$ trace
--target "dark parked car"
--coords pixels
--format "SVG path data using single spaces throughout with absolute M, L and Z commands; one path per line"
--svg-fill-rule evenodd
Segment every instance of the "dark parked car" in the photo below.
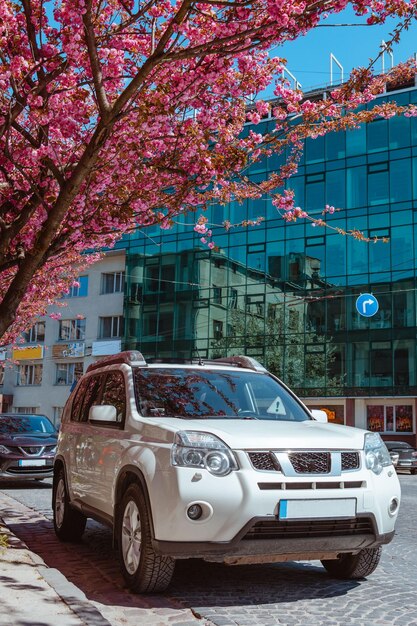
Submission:
M 0 479 L 18 480 L 25 479 L 33 479 L 40 480 L 51 477 L 53 473 L 53 462 L 56 450 L 57 440 L 57 430 L 45 415 L 0 413 Z
M 417 453 L 416 449 L 407 442 L 399 441 L 384 441 L 390 453 L 397 453 L 399 456 L 396 466 L 397 469 L 409 469 L 412 474 L 417 474 Z

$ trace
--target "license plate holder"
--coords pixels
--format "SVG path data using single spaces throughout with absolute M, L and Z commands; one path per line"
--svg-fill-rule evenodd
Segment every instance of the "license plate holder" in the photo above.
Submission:
M 285 499 L 279 501 L 278 520 L 284 520 L 311 519 L 342 518 L 351 518 L 356 516 L 356 498 L 346 498 L 344 499 L 325 499 L 303 500 L 289 500 Z
M 18 462 L 19 467 L 34 467 L 45 466 L 46 464 L 46 460 L 44 459 L 23 459 L 25 460 L 20 459 Z

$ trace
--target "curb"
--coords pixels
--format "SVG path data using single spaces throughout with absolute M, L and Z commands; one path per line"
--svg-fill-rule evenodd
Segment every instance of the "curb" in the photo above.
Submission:
M 64 604 L 87 626 L 94 624 L 94 626 L 111 626 L 110 622 L 104 618 L 98 609 L 86 598 L 85 594 L 65 577 L 59 570 L 49 567 L 40 556 L 30 550 L 24 542 L 15 535 L 0 516 L 0 535 L 5 535 L 9 546 L 4 548 L 0 548 L 0 556 L 4 556 L 7 550 L 14 549 L 18 553 L 14 552 L 13 556 L 18 557 L 11 560 L 5 559 L 5 561 L 10 563 L 11 568 L 23 564 L 36 568 L 40 576 Z

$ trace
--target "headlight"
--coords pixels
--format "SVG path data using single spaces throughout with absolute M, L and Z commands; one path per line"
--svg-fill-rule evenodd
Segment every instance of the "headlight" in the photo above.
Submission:
M 377 433 L 366 433 L 365 435 L 364 450 L 366 467 L 371 470 L 377 475 L 381 473 L 383 468 L 392 464 L 392 460 L 386 447 L 379 434 Z
M 205 469 L 214 475 L 219 476 L 225 476 L 233 470 L 237 470 L 238 466 L 233 454 L 229 447 L 217 437 L 209 433 L 193 431 L 181 431 L 176 433 L 171 453 L 171 461 L 173 466 L 190 467 Z
M 6 446 L 2 445 L 0 445 L 0 454 L 10 454 L 11 452 Z

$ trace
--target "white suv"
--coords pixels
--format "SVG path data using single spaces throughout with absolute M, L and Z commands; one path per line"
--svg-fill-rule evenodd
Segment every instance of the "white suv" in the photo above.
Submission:
M 356 428 L 328 424 L 324 412 L 310 412 L 286 386 L 250 357 L 236 357 L 187 363 L 147 363 L 139 352 L 133 351 L 112 356 L 90 366 L 67 401 L 62 418 L 54 470 L 53 503 L 55 532 L 62 541 L 80 540 L 88 516 L 110 525 L 119 551 L 122 571 L 129 588 L 139 593 L 164 591 L 171 579 L 176 559 L 197 558 L 234 564 L 319 559 L 333 577 L 362 578 L 373 572 L 379 562 L 382 544 L 392 541 L 400 500 L 400 486 L 388 452 L 379 435 Z

